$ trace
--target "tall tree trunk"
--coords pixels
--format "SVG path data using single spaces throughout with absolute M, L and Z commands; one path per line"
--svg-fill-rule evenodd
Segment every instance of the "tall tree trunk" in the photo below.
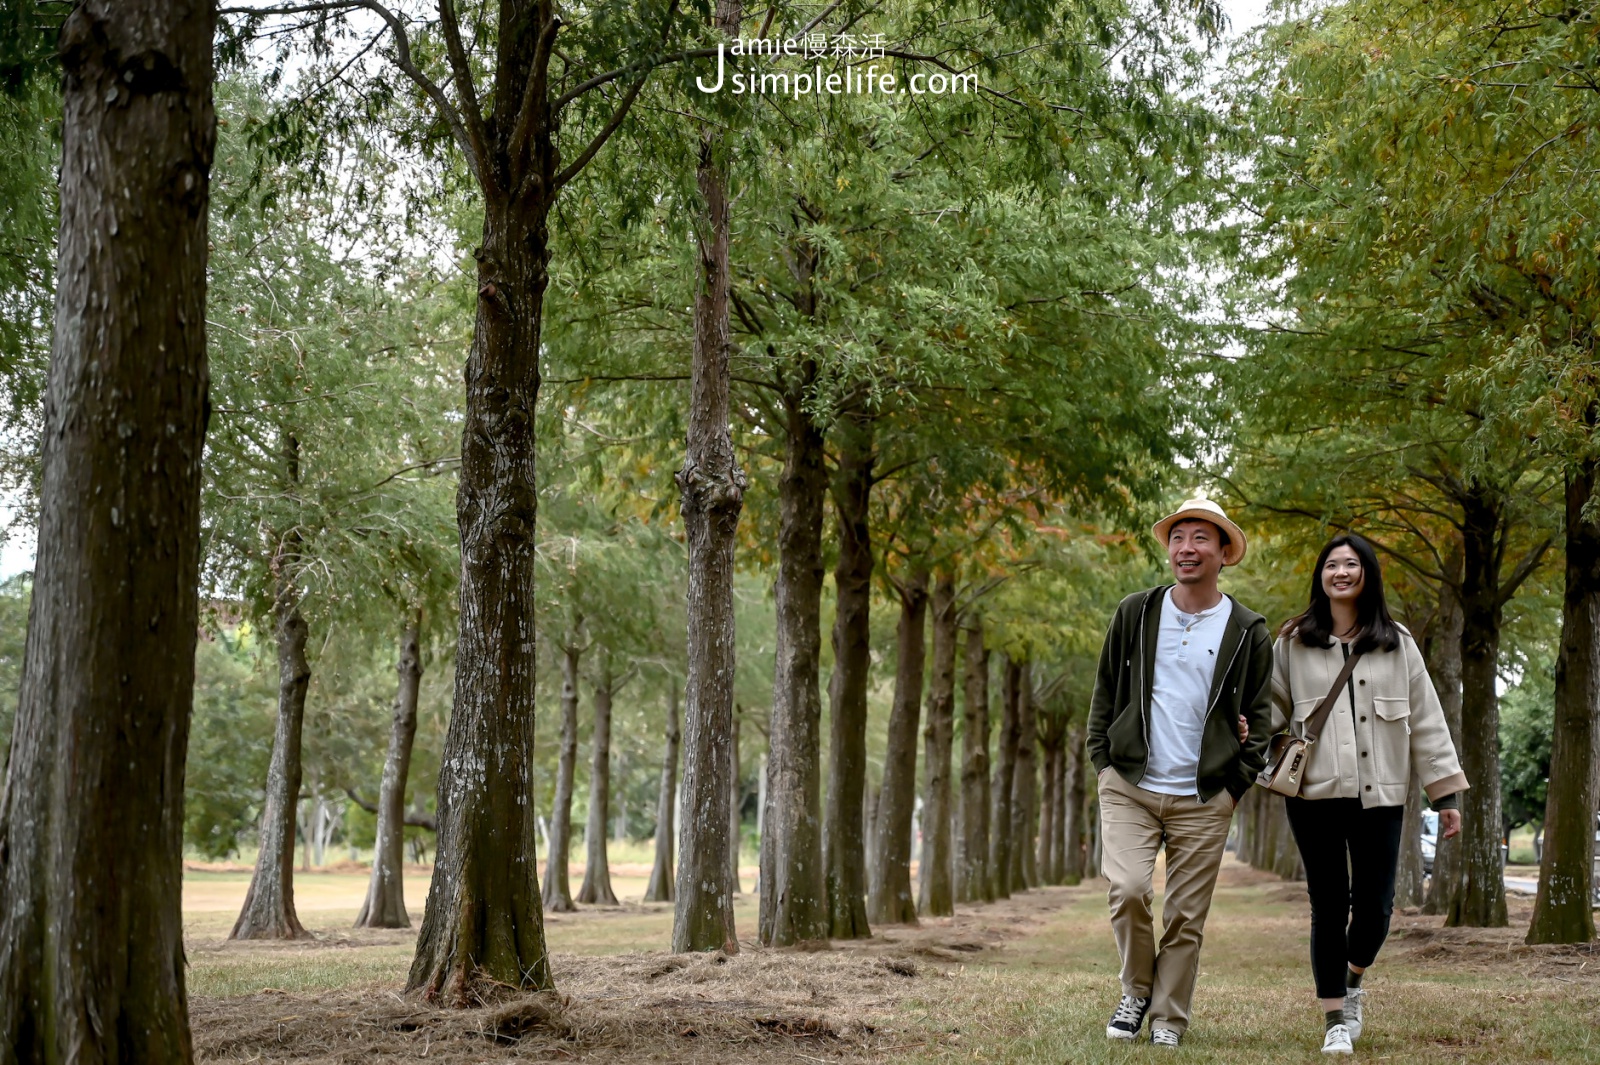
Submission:
M 955 664 L 959 629 L 955 606 L 956 588 L 953 576 L 942 572 L 935 581 L 932 597 L 932 665 L 924 740 L 924 792 L 918 909 L 925 916 L 948 916 L 954 913 L 951 790 L 951 764 L 955 691 Z
M 739 878 L 742 826 L 742 786 L 740 776 L 740 747 L 741 713 L 740 708 L 736 706 L 732 721 L 730 744 L 731 771 L 729 775 L 729 844 L 728 851 L 730 886 L 731 894 L 738 895 L 742 890 Z
M 63 111 L 56 313 L 43 423 L 38 548 L 20 690 L 0 817 L 0 1058 L 32 1062 L 189 1062 L 193 1056 L 187 1016 L 181 911 L 183 784 L 196 643 L 201 455 L 207 415 L 206 281 L 209 172 L 214 144 L 212 6 L 181 0 L 88 0 L 74 7 L 61 32 Z
M 988 901 L 994 898 L 989 859 L 990 844 L 989 711 L 989 652 L 985 645 L 981 621 L 974 618 L 966 628 L 964 655 L 964 688 L 962 770 L 962 826 L 957 858 L 956 888 L 958 901 Z
M 1052 848 L 1055 842 L 1056 788 L 1057 749 L 1048 743 L 1041 743 L 1041 787 L 1039 829 L 1036 847 L 1035 865 L 1039 885 L 1049 885 L 1057 882 L 1054 872 Z
M 1016 722 L 1017 736 L 1011 807 L 1011 829 L 1008 850 L 1011 861 L 1011 886 L 1013 891 L 1030 889 L 1038 884 L 1034 859 L 1034 828 L 1037 806 L 1038 777 L 1037 738 L 1037 713 L 1032 698 L 1031 663 L 1023 662 L 1018 680 Z
M 301 938 L 309 936 L 297 919 L 293 895 L 293 873 L 296 814 L 302 779 L 302 727 L 310 670 L 306 654 L 308 627 L 299 608 L 299 591 L 295 577 L 299 548 L 299 535 L 292 533 L 284 538 L 274 560 L 276 587 L 274 604 L 279 682 L 277 717 L 263 810 L 260 818 L 258 858 L 240 915 L 230 934 L 231 939 Z M 284 444 L 293 482 L 298 479 L 298 446 L 291 435 Z
M 1273 873 L 1290 881 L 1303 878 L 1303 867 L 1288 823 L 1285 805 L 1281 798 L 1264 790 L 1252 788 L 1241 801 L 1239 857 L 1254 868 Z
M 837 478 L 833 489 L 840 547 L 835 571 L 836 613 L 832 636 L 835 666 L 830 686 L 831 733 L 824 839 L 830 938 L 842 939 L 864 938 L 870 935 L 865 906 L 866 839 L 863 830 L 866 765 L 865 735 L 870 654 L 870 583 L 874 563 L 868 521 L 874 462 L 872 423 L 868 417 L 848 415 L 842 419 Z
M 928 595 L 928 572 L 914 567 L 899 590 L 900 614 L 897 630 L 897 668 L 877 813 L 873 873 L 870 878 L 869 920 L 886 924 L 917 924 L 916 906 L 910 878 L 912 847 L 912 824 L 916 795 L 917 738 L 920 720 L 924 671 L 926 662 L 925 642 Z
M 1435 685 L 1455 750 L 1462 750 L 1462 675 L 1461 640 L 1463 617 L 1457 590 L 1450 582 L 1440 587 L 1438 608 L 1427 639 L 1427 662 L 1430 676 Z M 1434 862 L 1423 907 L 1424 914 L 1437 915 L 1446 912 L 1459 878 L 1461 841 L 1458 837 L 1450 840 L 1436 839 Z M 1458 578 L 1462 555 L 1458 545 L 1447 557 L 1447 572 Z
M 1527 936 L 1528 943 L 1585 943 L 1597 937 L 1592 907 L 1596 811 L 1600 798 L 1600 523 L 1583 513 L 1595 494 L 1597 463 L 1587 459 L 1568 475 L 1565 495 L 1566 559 L 1562 633 L 1556 669 L 1555 713 L 1540 875 L 1534 913 Z M 1595 411 L 1591 407 L 1588 420 L 1593 426 Z
M 614 680 L 609 652 L 602 650 L 601 672 L 594 690 L 594 720 L 589 798 L 586 825 L 586 868 L 577 901 L 586 904 L 617 905 L 617 900 L 610 883 L 608 857 L 608 830 L 611 760 L 610 752 L 612 707 L 614 694 Z
M 1065 789 L 1065 800 L 1063 848 L 1064 852 L 1063 879 L 1066 884 L 1077 884 L 1088 874 L 1086 857 L 1084 853 L 1086 813 L 1085 809 L 1086 789 L 1085 757 L 1086 725 L 1080 722 L 1073 725 L 1067 735 L 1067 781 Z
M 1423 791 L 1413 783 L 1404 809 L 1400 850 L 1397 868 L 1394 906 L 1406 908 L 1420 907 L 1425 897 L 1425 872 L 1421 855 L 1420 838 L 1422 825 Z
M 688 809 L 715 810 L 724 807 L 733 768 L 730 746 L 735 666 L 733 579 L 735 540 L 747 480 L 734 455 L 729 426 L 729 368 L 730 216 L 724 143 L 715 123 L 708 123 L 702 131 L 697 176 L 703 212 L 697 220 L 699 276 L 694 308 L 695 333 L 686 457 L 677 476 L 689 546 L 688 631 L 684 787 Z M 672 950 L 676 951 L 738 950 L 728 871 L 727 817 L 686 817 L 682 819 Z M 716 0 L 713 29 L 736 38 L 742 15 L 742 0 Z
M 462 562 L 454 701 L 438 776 L 436 864 L 407 987 L 429 1000 L 464 1006 L 476 1001 L 475 985 L 487 980 L 530 991 L 552 987 L 537 870 L 537 826 L 532 803 L 536 705 L 535 556 L 537 507 L 535 427 L 543 298 L 548 284 L 548 217 L 558 191 L 554 122 L 549 96 L 528 89 L 544 83 L 538 41 L 556 30 L 553 4 L 532 11 L 503 3 L 494 70 L 496 109 L 487 122 L 488 157 L 478 159 L 478 179 L 484 187 L 482 241 L 475 253 L 479 286 L 473 339 L 467 360 L 457 507 Z M 516 107 L 528 95 L 527 122 L 516 121 Z
M 1486 490 L 1478 490 L 1464 500 L 1462 611 L 1462 730 L 1464 742 L 1459 750 L 1462 769 L 1471 785 L 1461 796 L 1462 821 L 1460 874 L 1446 914 L 1447 926 L 1502 927 L 1508 923 L 1502 867 L 1497 678 L 1503 599 L 1499 572 L 1503 506 Z
M 1052 885 L 1061 883 L 1063 862 L 1064 770 L 1064 747 L 1067 735 L 1067 723 L 1064 714 L 1050 714 L 1040 720 L 1038 728 L 1042 780 L 1036 864 L 1039 883 Z
M 784 946 L 825 939 L 829 931 L 821 825 L 820 746 L 821 706 L 819 687 L 821 598 L 824 572 L 821 546 L 827 483 L 822 432 L 804 406 L 817 371 L 815 361 L 806 361 L 798 377 L 782 395 L 786 420 L 785 461 L 779 484 L 778 571 L 775 590 L 777 627 L 773 698 L 761 842 L 759 936 L 763 946 Z M 799 257 L 808 278 L 815 258 L 804 244 Z
M 658 798 L 654 862 L 643 900 L 647 902 L 671 902 L 674 894 L 673 859 L 680 733 L 677 680 L 674 676 L 671 682 L 664 756 Z
M 1005 660 L 1002 687 L 1002 717 L 997 738 L 996 765 L 992 788 L 990 859 L 993 898 L 1009 898 L 1014 887 L 1020 890 L 1021 885 L 1012 883 L 1013 818 L 1012 808 L 1019 735 L 1019 699 L 1022 686 L 1023 664 L 1008 655 Z
M 404 808 L 410 763 L 417 722 L 417 710 L 422 669 L 419 646 L 421 614 L 419 609 L 409 615 L 400 639 L 396 670 L 398 683 L 380 791 L 374 857 L 368 893 L 354 924 L 358 927 L 391 928 L 411 927 L 405 904 L 403 886 Z
M 578 744 L 579 665 L 583 648 L 578 643 L 582 622 L 579 618 L 562 651 L 562 683 L 560 697 L 562 716 L 554 805 L 551 813 L 545 879 L 542 894 L 543 907 L 552 912 L 573 912 L 576 908 L 571 894 L 569 874 L 571 837 L 571 815 Z

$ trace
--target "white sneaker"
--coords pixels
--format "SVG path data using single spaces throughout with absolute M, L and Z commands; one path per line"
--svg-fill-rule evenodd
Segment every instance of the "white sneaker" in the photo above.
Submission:
M 1107 1038 L 1132 1041 L 1136 1037 L 1142 1025 L 1150 1004 L 1150 998 L 1123 995 L 1106 1030 Z
M 1170 1047 L 1177 1048 L 1180 1042 L 1180 1033 L 1174 1030 L 1165 1028 L 1153 1028 L 1151 1041 L 1154 1046 Z
M 1332 1054 L 1352 1054 L 1353 1050 L 1349 1028 L 1343 1024 L 1336 1024 L 1326 1030 L 1322 1052 Z
M 1359 988 L 1348 988 L 1343 1007 L 1346 1026 L 1349 1030 L 1349 1036 L 1352 1043 L 1361 1036 L 1363 1029 L 1363 1001 L 1367 989 Z

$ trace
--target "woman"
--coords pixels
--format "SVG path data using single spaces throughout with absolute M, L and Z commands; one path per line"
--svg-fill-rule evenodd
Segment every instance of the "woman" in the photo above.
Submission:
M 1452 838 L 1461 829 L 1457 793 L 1467 787 L 1436 694 L 1413 636 L 1393 620 L 1385 604 L 1380 566 L 1369 542 L 1350 533 L 1334 538 L 1318 555 L 1306 611 L 1283 625 L 1275 646 L 1274 727 L 1305 737 L 1307 720 L 1327 695 L 1351 655 L 1361 655 L 1308 751 L 1299 795 L 1285 800 L 1289 821 L 1303 860 L 1312 909 L 1311 954 L 1317 995 L 1325 1014 L 1324 1053 L 1349 1053 L 1362 1030 L 1362 979 L 1387 935 L 1392 908 L 1405 803 L 1409 792 L 1420 784 L 1439 815 L 1442 838 Z

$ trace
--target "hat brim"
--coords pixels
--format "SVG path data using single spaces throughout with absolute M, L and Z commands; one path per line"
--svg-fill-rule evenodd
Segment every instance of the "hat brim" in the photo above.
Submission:
M 1200 508 L 1185 508 L 1158 521 L 1151 530 L 1157 541 L 1165 548 L 1173 525 L 1185 520 L 1199 520 L 1215 525 L 1226 533 L 1229 541 L 1223 548 L 1223 565 L 1228 566 L 1237 565 L 1246 555 L 1247 543 L 1243 531 L 1232 521 L 1224 515 L 1212 510 Z

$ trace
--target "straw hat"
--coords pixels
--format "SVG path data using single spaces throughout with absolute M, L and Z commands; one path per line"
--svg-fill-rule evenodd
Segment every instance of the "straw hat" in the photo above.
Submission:
M 1227 516 L 1219 505 L 1207 499 L 1192 498 L 1185 501 L 1177 511 L 1157 522 L 1152 528 L 1152 533 L 1164 549 L 1167 545 L 1172 526 L 1182 520 L 1195 519 L 1213 523 L 1225 531 L 1229 541 L 1223 550 L 1223 564 L 1229 566 L 1238 564 L 1246 554 L 1246 539 L 1241 529 Z

